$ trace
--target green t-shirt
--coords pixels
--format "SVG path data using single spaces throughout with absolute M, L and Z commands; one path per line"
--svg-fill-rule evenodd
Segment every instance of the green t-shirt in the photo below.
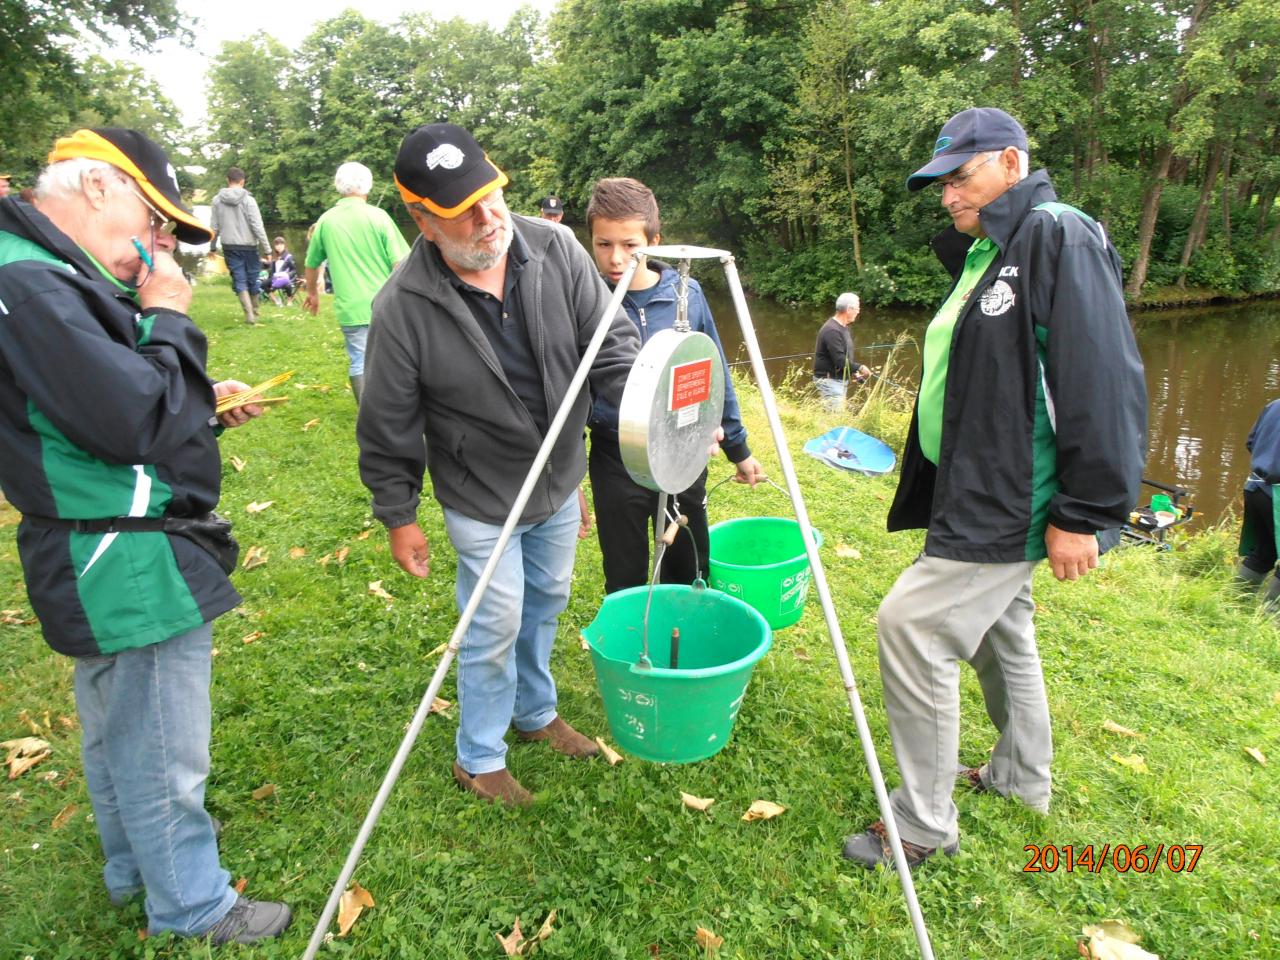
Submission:
M 361 197 L 345 197 L 320 217 L 307 249 L 305 267 L 315 269 L 326 261 L 333 284 L 338 322 L 344 326 L 368 326 L 371 318 L 371 302 L 388 278 L 396 264 L 408 254 L 409 248 L 398 227 L 385 211 L 369 205 Z
M 950 350 L 954 328 L 962 310 L 977 284 L 998 254 L 998 248 L 988 237 L 974 241 L 967 253 L 964 269 L 951 294 L 927 327 L 925 338 L 922 382 L 918 398 L 918 438 L 923 453 L 935 466 L 939 460 L 945 390 Z

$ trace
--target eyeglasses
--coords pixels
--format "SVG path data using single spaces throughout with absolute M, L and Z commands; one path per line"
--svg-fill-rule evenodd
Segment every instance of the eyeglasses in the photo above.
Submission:
M 143 203 L 148 209 L 151 215 L 151 226 L 157 232 L 165 234 L 173 234 L 176 229 L 176 221 L 162 213 L 133 183 L 128 183 L 129 188 Z
M 492 212 L 503 200 L 503 192 L 501 188 L 497 188 L 479 199 L 470 207 L 456 217 L 451 218 L 451 222 L 462 223 L 473 221 L 476 217 L 478 211 L 481 207 L 487 212 Z
M 944 189 L 948 186 L 956 188 L 961 188 L 969 182 L 979 169 L 998 158 L 1000 154 L 992 153 L 983 160 L 963 172 L 955 174 L 947 178 L 937 178 L 932 182 L 940 189 Z

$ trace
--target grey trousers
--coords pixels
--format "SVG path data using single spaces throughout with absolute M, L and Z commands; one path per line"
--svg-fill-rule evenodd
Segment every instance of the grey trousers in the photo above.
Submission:
M 952 799 L 958 764 L 959 736 L 959 663 L 966 660 L 977 672 L 988 715 L 1000 734 L 989 763 L 982 768 L 984 782 L 995 792 L 1016 798 L 1044 813 L 1049 805 L 1052 743 L 1047 701 L 1032 619 L 1031 580 L 1036 562 L 970 563 L 921 555 L 898 579 L 879 607 L 878 624 L 880 666 L 889 728 L 903 784 L 889 796 L 902 838 L 930 848 L 956 842 L 958 811 Z

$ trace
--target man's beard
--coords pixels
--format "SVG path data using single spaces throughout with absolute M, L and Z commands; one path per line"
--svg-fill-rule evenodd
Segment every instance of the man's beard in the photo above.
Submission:
M 487 270 L 497 265 L 507 253 L 512 241 L 512 222 L 509 213 L 504 212 L 500 219 L 503 228 L 501 243 L 498 250 L 491 252 L 479 246 L 479 237 L 489 232 L 489 227 L 481 228 L 476 231 L 477 235 L 469 240 L 457 242 L 439 232 L 434 241 L 447 261 L 453 265 L 465 271 L 476 272 Z

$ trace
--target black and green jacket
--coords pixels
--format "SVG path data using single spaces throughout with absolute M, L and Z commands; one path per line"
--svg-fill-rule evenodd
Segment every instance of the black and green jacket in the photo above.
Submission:
M 1098 224 L 1075 208 L 1058 202 L 1046 172 L 1038 171 L 980 210 L 980 223 L 1000 251 L 963 308 L 954 328 L 945 388 L 939 462 L 936 467 L 921 453 L 914 416 L 903 457 L 901 481 L 888 520 L 889 530 L 926 527 L 925 550 L 926 555 L 971 562 L 1010 562 L 1044 559 L 1046 523 L 1072 533 L 1115 534 L 1137 500 L 1146 453 L 1147 402 L 1143 368 L 1124 307 L 1120 260 Z M 934 242 L 940 257 L 958 279 L 969 242 L 952 228 Z
M 207 340 L 186 315 L 161 308 L 142 315 L 131 291 L 114 281 L 34 207 L 10 198 L 0 200 L 0 485 L 11 504 L 24 515 L 65 519 L 100 519 L 124 516 L 201 516 L 213 508 L 220 494 L 220 459 L 211 419 L 215 410 L 212 385 L 205 372 Z M 161 532 L 82 533 L 39 526 L 23 520 L 17 538 L 29 597 L 49 644 L 59 652 L 77 656 L 103 654 L 156 643 L 199 626 L 236 605 L 240 598 L 212 556 L 193 542 Z

